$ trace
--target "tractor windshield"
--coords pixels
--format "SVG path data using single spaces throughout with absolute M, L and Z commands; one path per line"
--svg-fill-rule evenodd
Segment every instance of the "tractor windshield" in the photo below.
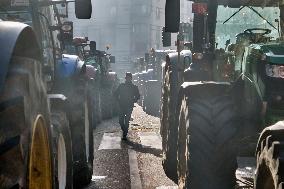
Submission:
M 271 33 L 266 35 L 275 39 L 279 37 L 278 28 L 278 23 L 274 21 L 280 17 L 280 12 L 279 8 L 271 7 L 260 8 L 258 7 L 244 7 L 240 9 L 221 6 L 219 6 L 218 9 L 217 21 L 216 32 L 216 43 L 218 43 L 218 48 L 225 48 L 227 39 L 232 43 L 236 43 L 236 35 L 244 32 L 245 30 L 254 28 L 261 29 L 267 29 L 271 30 Z
M 77 50 L 75 45 L 71 44 L 67 44 L 66 46 L 65 44 L 65 51 L 67 52 L 64 52 L 72 55 L 77 55 Z
M 87 59 L 86 57 L 85 63 L 88 65 L 92 65 L 97 66 L 97 62 L 95 57 L 88 57 Z

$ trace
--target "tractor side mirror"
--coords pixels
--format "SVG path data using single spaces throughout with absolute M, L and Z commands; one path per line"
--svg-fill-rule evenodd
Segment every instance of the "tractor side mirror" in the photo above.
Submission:
M 180 16 L 180 0 L 166 0 L 165 15 L 165 32 L 175 33 L 179 32 Z
M 115 61 L 115 56 L 111 56 L 109 57 L 110 63 L 113 63 L 114 65 Z
M 80 19 L 90 19 L 92 14 L 92 5 L 91 0 L 75 0 L 75 13 L 77 18 Z

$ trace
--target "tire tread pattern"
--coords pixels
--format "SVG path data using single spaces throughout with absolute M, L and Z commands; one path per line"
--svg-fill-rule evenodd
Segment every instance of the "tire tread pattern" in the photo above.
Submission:
M 235 108 L 232 98 L 227 94 L 223 92 L 215 93 L 211 93 L 211 89 L 216 91 L 216 89 L 208 88 L 204 96 L 204 85 L 200 88 L 202 89 L 196 88 L 190 90 L 195 90 L 195 95 L 191 95 L 190 93 L 186 93 L 181 97 L 182 101 L 179 115 L 178 164 L 179 183 L 181 188 L 216 189 L 225 189 L 234 188 L 235 184 L 235 171 L 237 167 L 236 155 L 237 151 L 236 138 L 238 130 L 237 119 Z M 185 165 L 187 169 L 183 169 Z

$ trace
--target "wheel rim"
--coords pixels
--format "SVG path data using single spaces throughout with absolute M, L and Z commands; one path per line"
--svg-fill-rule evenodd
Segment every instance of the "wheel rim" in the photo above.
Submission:
M 88 105 L 86 100 L 85 105 L 85 140 L 86 158 L 88 163 L 89 159 L 89 150 L 90 152 L 89 145 L 89 124 Z
M 64 138 L 62 135 L 63 134 L 60 134 L 58 142 L 58 153 L 57 151 L 58 157 L 58 177 L 59 189 L 65 189 L 66 187 L 66 181 L 67 167 L 66 160 L 67 162 L 66 153 L 66 148 Z
M 46 127 L 45 122 L 42 116 L 38 116 L 33 126 L 32 139 L 30 151 L 29 162 L 29 188 L 32 189 L 36 189 L 40 188 L 51 189 L 52 187 L 52 162 L 50 149 L 47 130 Z

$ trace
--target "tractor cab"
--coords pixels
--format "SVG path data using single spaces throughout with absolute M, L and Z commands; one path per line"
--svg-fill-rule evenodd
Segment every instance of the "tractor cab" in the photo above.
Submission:
M 190 67 L 190 66 L 192 62 L 192 56 L 196 56 L 191 54 L 193 53 L 189 50 L 184 50 L 180 52 L 181 53 L 175 52 L 169 53 L 168 57 L 166 59 L 166 63 L 167 63 L 172 67 L 176 70 L 174 71 L 182 72 Z
M 283 119 L 284 117 L 284 99 L 283 101 L 284 93 L 284 43 L 280 42 L 270 42 L 272 43 L 252 44 L 246 47 L 245 47 L 240 67 L 242 75 L 241 80 L 243 83 L 243 88 L 244 96 L 247 102 L 247 107 L 258 107 L 258 112 L 262 112 L 264 117 L 263 117 L 266 124 L 271 124 Z
M 263 8 L 248 6 L 244 6 L 239 9 L 218 6 L 218 10 L 223 11 L 217 13 L 216 35 L 218 34 L 216 39 L 217 47 L 214 51 L 214 60 L 212 66 L 213 70 L 213 79 L 219 81 L 228 81 L 234 83 L 237 87 L 238 94 L 243 97 L 239 99 L 242 105 L 241 109 L 244 117 L 248 118 L 261 117 L 262 126 L 271 124 L 283 119 L 284 117 L 282 98 L 284 94 L 284 87 L 282 87 L 284 83 L 283 77 L 284 71 L 283 67 L 284 49 L 284 44 L 281 40 L 280 27 L 279 22 L 275 22 L 280 16 L 280 8 L 271 6 Z M 236 34 L 234 33 L 242 29 L 242 31 Z M 241 19 L 245 22 L 240 22 Z
M 272 31 L 269 29 L 257 28 L 253 28 L 251 29 L 247 29 L 243 32 L 236 35 L 236 42 L 237 43 L 228 45 L 227 52 L 233 52 L 235 56 L 240 57 L 243 55 L 245 47 L 246 47 L 252 44 L 265 44 L 271 42 L 272 42 L 272 37 L 268 35 L 271 34 Z
M 163 74 L 166 74 L 168 68 L 169 69 L 170 69 L 175 78 L 175 82 L 178 84 L 182 84 L 180 83 L 183 82 L 184 78 L 187 74 L 186 70 L 190 70 L 192 66 L 192 59 L 198 55 L 194 54 L 191 54 L 193 53 L 189 50 L 184 50 L 180 52 L 181 53 L 175 52 L 169 53 L 166 58 L 166 63 L 163 68 Z M 163 75 L 163 79 L 164 78 L 167 76 Z

